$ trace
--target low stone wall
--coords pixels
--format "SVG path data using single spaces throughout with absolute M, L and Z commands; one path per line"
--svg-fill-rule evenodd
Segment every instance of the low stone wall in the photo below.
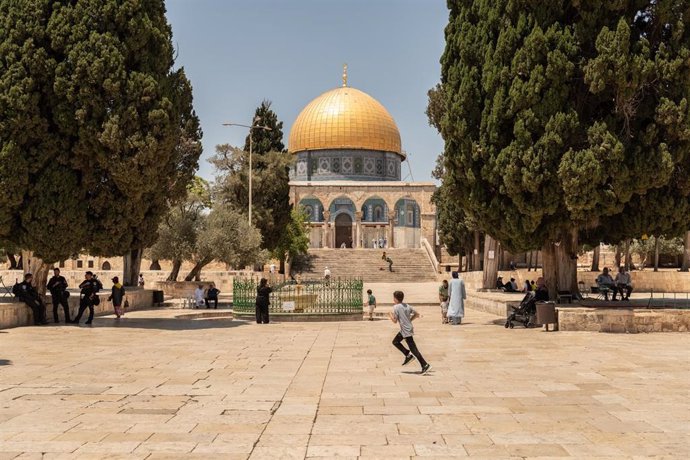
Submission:
M 31 309 L 24 304 L 13 298 L 5 297 L 0 300 L 0 329 L 4 329 L 22 326 L 34 325 Z M 126 297 L 129 302 L 129 310 L 152 308 L 153 304 L 153 291 L 142 289 L 134 288 L 126 290 Z M 109 295 L 109 289 L 99 292 L 100 304 L 94 307 L 96 316 L 108 315 L 114 313 L 112 303 L 106 300 Z M 79 306 L 79 297 L 78 293 L 72 293 L 69 299 L 70 313 L 73 319 L 78 312 Z M 52 303 L 49 295 L 46 304 L 46 316 L 49 322 L 53 322 L 52 309 Z M 60 322 L 64 324 L 64 314 L 61 306 L 58 311 Z
M 613 309 L 558 306 L 558 323 L 560 331 L 581 331 L 627 333 L 656 332 L 685 332 L 690 331 L 690 309 L 629 309 L 619 308 Z
M 669 269 L 656 272 L 649 270 L 630 272 L 635 292 L 684 293 L 690 292 L 690 273 Z M 505 283 L 514 277 L 520 290 L 526 280 L 535 280 L 543 275 L 541 270 L 529 272 L 525 269 L 510 271 L 499 271 Z M 465 282 L 467 290 L 473 291 L 482 288 L 483 275 L 481 271 L 465 272 L 459 274 Z M 578 274 L 578 281 L 584 281 L 586 290 L 595 285 L 596 277 L 601 273 L 581 270 Z M 439 282 L 444 279 L 450 279 L 452 274 L 444 272 L 438 275 Z
M 208 290 L 213 282 L 209 281 L 194 282 L 192 281 L 178 281 L 174 282 L 166 281 L 159 281 L 155 283 L 156 290 L 162 290 L 165 296 L 170 296 L 174 298 L 190 298 L 194 297 L 194 292 L 199 285 L 203 286 L 205 291 Z M 233 284 L 230 281 L 230 286 Z M 222 288 L 220 292 L 223 292 Z

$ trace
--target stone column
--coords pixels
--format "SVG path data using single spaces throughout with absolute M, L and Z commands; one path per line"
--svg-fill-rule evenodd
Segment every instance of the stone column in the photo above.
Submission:
M 360 211 L 355 211 L 355 237 L 353 243 L 353 248 L 357 248 L 361 246 L 361 240 L 362 228 L 361 230 L 362 214 L 364 214 Z
M 324 216 L 324 220 L 322 228 L 322 239 L 323 247 L 326 248 L 332 247 L 330 245 L 329 239 L 329 228 L 328 228 L 330 216 L 330 211 L 323 210 L 323 214 Z
M 388 248 L 393 248 L 395 247 L 394 240 L 394 220 L 391 218 L 389 218 L 388 227 L 387 232 L 388 236 L 387 238 Z

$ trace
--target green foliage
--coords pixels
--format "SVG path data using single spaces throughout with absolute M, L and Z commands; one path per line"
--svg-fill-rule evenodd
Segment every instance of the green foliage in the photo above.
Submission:
M 148 256 L 155 260 L 164 259 L 181 262 L 191 260 L 195 252 L 198 236 L 207 216 L 207 210 L 210 205 L 210 192 L 208 183 L 200 177 L 195 177 L 188 187 L 189 192 L 186 201 L 172 207 L 169 212 L 161 222 L 158 229 L 158 239 L 148 252 Z
M 198 264 L 206 265 L 213 260 L 218 260 L 236 268 L 240 268 L 265 261 L 267 256 L 261 249 L 261 236 L 259 231 L 248 223 L 246 215 L 229 206 L 221 204 L 216 204 L 207 217 L 203 221 L 198 236 L 193 258 Z
M 264 100 L 255 112 L 254 121 L 254 125 L 267 127 L 271 130 L 258 129 L 254 129 L 252 137 L 253 146 L 252 150 L 254 154 L 262 155 L 269 152 L 287 152 L 283 143 L 283 122 L 278 120 L 276 113 L 271 108 L 272 101 Z M 248 134 L 244 146 L 244 151 L 249 151 L 249 146 L 250 140 Z
M 654 254 L 656 242 L 656 237 L 652 236 L 647 239 L 632 239 L 630 246 L 630 252 L 638 256 L 641 261 L 642 266 L 648 258 Z M 683 239 L 677 237 L 673 238 L 669 238 L 659 237 L 659 254 L 678 256 L 684 253 Z
M 442 94 L 445 104 L 428 112 L 441 114 L 440 128 L 445 141 L 444 185 L 466 214 L 452 213 L 459 224 L 468 217 L 512 251 L 535 249 L 550 241 L 563 241 L 571 229 L 577 229 L 585 242 L 616 241 L 645 233 L 674 234 L 690 226 L 690 33 L 690 3 L 680 0 L 596 2 L 592 1 L 535 2 L 526 0 L 476 0 L 472 1 L 449 1 L 450 15 L 446 33 L 446 47 L 442 60 L 442 88 L 433 91 Z
M 272 256 L 280 260 L 293 260 L 299 256 L 308 253 L 310 240 L 308 234 L 309 229 L 308 222 L 308 216 L 300 206 L 291 210 L 291 218 L 282 233 L 277 246 L 272 252 Z
M 252 176 L 253 190 L 253 206 L 252 217 L 254 225 L 260 230 L 263 242 L 262 247 L 269 251 L 274 251 L 278 246 L 284 230 L 291 220 L 291 206 L 289 202 L 289 179 L 288 172 L 293 160 L 288 153 L 273 151 L 254 156 Z M 216 154 L 211 160 L 218 173 L 214 190 L 214 199 L 219 202 L 233 205 L 238 209 L 246 210 L 248 206 L 248 152 L 224 144 L 216 146 Z
M 67 258 L 71 254 L 85 250 L 93 254 L 110 255 L 122 254 L 153 242 L 158 224 L 171 203 L 185 197 L 187 184 L 195 171 L 201 150 L 199 122 L 193 111 L 191 87 L 182 69 L 174 70 L 171 30 L 165 17 L 163 0 L 128 2 L 112 0 L 84 0 L 77 2 L 56 2 L 45 0 L 18 0 L 0 3 L 0 121 L 0 236 L 50 262 Z

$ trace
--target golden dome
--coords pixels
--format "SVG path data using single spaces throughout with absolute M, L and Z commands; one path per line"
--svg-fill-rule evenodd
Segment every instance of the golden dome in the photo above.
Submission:
M 395 122 L 386 109 L 376 100 L 364 92 L 351 87 L 343 86 L 326 92 L 313 100 L 302 110 L 292 127 L 289 138 L 289 151 L 293 153 L 306 150 L 347 149 L 369 150 L 393 152 L 402 155 L 400 135 Z

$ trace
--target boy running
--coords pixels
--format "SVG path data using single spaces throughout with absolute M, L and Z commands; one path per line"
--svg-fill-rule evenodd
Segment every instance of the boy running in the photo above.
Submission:
M 376 307 L 376 299 L 374 295 L 373 297 L 372 291 L 371 289 L 367 290 L 368 298 L 368 299 L 369 320 L 373 322 L 373 313 Z
M 403 353 L 405 359 L 402 365 L 406 365 L 411 361 L 416 358 L 422 367 L 421 374 L 425 374 L 431 367 L 425 360 L 417 348 L 413 338 L 413 330 L 412 321 L 420 316 L 412 307 L 407 304 L 403 303 L 404 295 L 403 291 L 396 291 L 393 293 L 394 301 L 393 311 L 389 313 L 389 317 L 393 323 L 399 323 L 400 331 L 393 340 L 393 345 Z M 409 348 L 409 352 L 402 343 L 404 338 Z

